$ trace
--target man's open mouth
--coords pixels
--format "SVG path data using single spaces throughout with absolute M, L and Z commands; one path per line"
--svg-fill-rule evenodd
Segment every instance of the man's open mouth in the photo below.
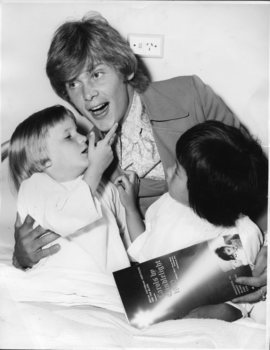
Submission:
M 89 109 L 89 110 L 94 117 L 99 116 L 105 112 L 106 112 L 109 106 L 109 102 L 104 102 L 106 103 L 103 103 L 93 108 Z

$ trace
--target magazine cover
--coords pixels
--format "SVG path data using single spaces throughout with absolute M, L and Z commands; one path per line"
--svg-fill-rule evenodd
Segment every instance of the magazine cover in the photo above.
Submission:
M 189 312 L 199 306 L 220 303 L 231 300 L 236 297 L 249 293 L 255 290 L 250 287 L 236 284 L 235 279 L 239 276 L 251 276 L 251 270 L 246 259 L 239 235 L 230 235 L 221 237 L 185 248 L 115 272 L 114 276 L 129 322 L 137 328 L 143 328 L 155 323 L 171 319 L 182 318 Z

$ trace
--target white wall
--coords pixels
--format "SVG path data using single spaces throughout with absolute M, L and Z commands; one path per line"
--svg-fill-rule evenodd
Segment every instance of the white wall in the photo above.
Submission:
M 2 141 L 8 139 L 17 124 L 35 111 L 56 103 L 63 103 L 52 90 L 45 73 L 46 56 L 53 33 L 59 25 L 69 18 L 81 18 L 88 10 L 94 10 L 99 12 L 126 37 L 130 33 L 163 34 L 165 41 L 164 58 L 144 59 L 155 81 L 179 75 L 197 74 L 217 92 L 262 142 L 265 147 L 268 143 L 268 99 L 269 27 L 269 16 L 270 6 L 266 3 L 208 3 L 196 2 L 187 3 L 174 1 L 98 1 L 57 3 L 53 2 L 25 3 L 21 1 L 17 3 L 7 2 L 2 4 Z

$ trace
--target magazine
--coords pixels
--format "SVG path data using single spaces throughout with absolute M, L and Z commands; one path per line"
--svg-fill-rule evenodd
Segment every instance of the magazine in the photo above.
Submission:
M 254 287 L 237 284 L 234 280 L 240 276 L 251 276 L 251 269 L 248 263 L 238 234 L 220 237 L 140 263 L 113 273 L 116 284 L 129 322 L 137 328 L 143 328 L 155 323 L 171 319 L 177 319 L 183 317 L 198 306 L 222 303 L 237 297 L 254 291 Z

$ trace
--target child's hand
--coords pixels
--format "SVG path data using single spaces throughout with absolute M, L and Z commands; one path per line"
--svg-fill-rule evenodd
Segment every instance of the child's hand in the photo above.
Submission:
M 115 132 L 118 126 L 117 122 L 113 126 L 102 140 L 98 141 L 96 145 L 95 144 L 95 136 L 93 132 L 90 133 L 89 138 L 88 152 L 89 166 L 94 168 L 103 174 L 103 173 L 113 160 L 113 154 L 111 146 L 113 144 L 115 137 Z
M 95 137 L 94 133 L 90 133 L 89 138 L 88 153 L 89 165 L 83 176 L 84 181 L 88 184 L 91 189 L 94 195 L 99 184 L 103 174 L 107 167 L 109 166 L 113 159 L 113 152 L 111 146 L 114 141 L 115 137 L 115 132 L 118 126 L 117 122 L 110 130 L 106 135 L 103 140 L 100 140 L 95 146 Z
M 124 174 L 116 178 L 115 183 L 118 189 L 120 197 L 121 202 L 125 208 L 127 210 L 128 210 L 132 211 L 137 210 L 137 198 L 139 190 L 139 178 L 137 174 L 132 171 L 128 171 Z
M 132 242 L 145 230 L 145 226 L 138 207 L 137 206 L 137 199 L 139 188 L 139 177 L 135 172 L 131 171 L 127 171 L 122 175 L 116 178 L 115 183 L 118 189 L 121 202 L 125 208 L 126 221 L 129 234 Z

